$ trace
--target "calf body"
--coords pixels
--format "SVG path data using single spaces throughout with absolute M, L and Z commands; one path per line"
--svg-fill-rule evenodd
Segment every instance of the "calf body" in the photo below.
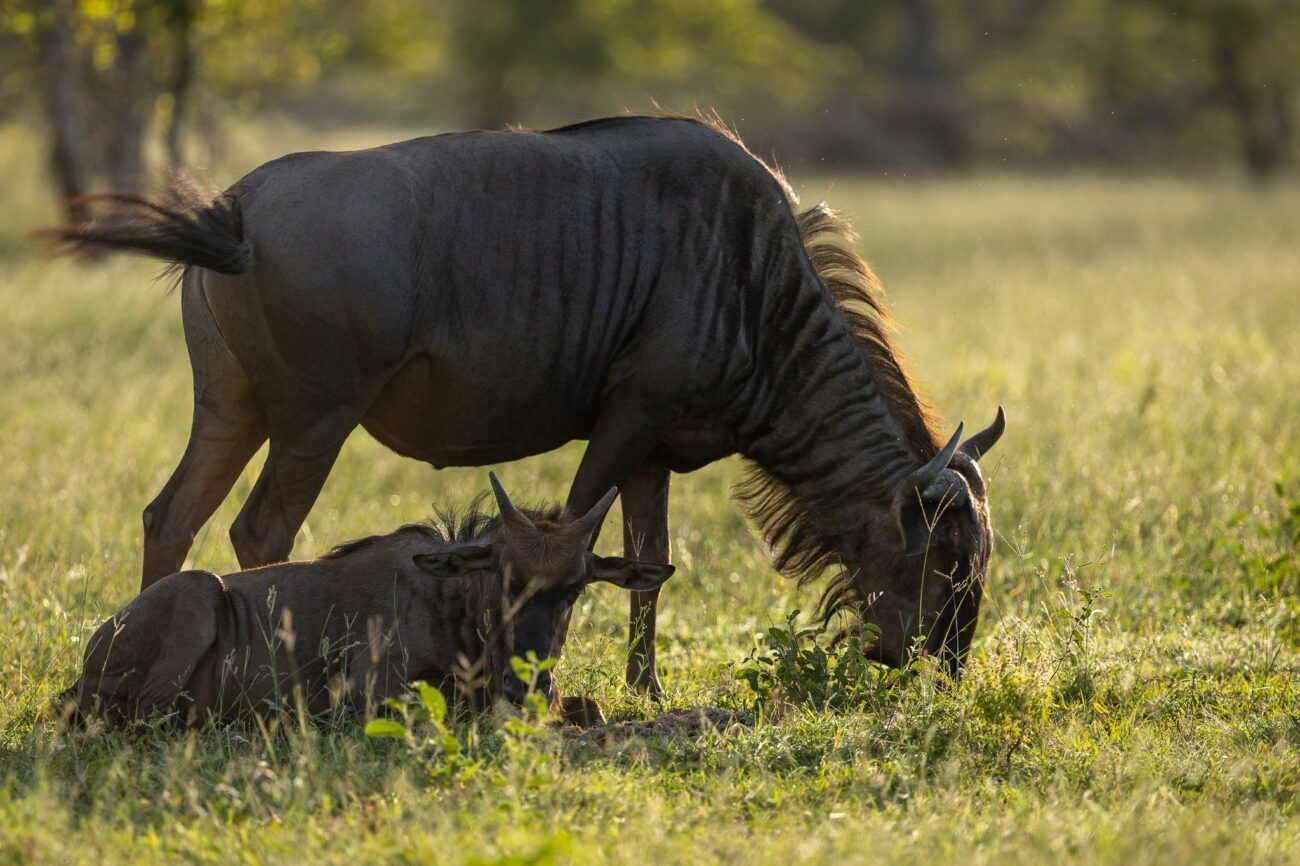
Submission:
M 110 729 L 135 719 L 174 714 L 189 724 L 291 707 L 316 715 L 338 707 L 368 715 L 417 679 L 468 695 L 471 705 L 481 706 L 498 693 L 519 702 L 526 691 L 507 663 L 512 656 L 559 657 L 570 609 L 585 585 L 597 579 L 640 590 L 657 588 L 672 572 L 672 567 L 596 556 L 586 548 L 618 491 L 612 490 L 587 515 L 577 520 L 554 508 L 550 512 L 517 510 L 493 477 L 502 515 L 489 518 L 473 508 L 466 516 L 404 527 L 390 534 L 352 541 L 313 561 L 285 563 L 221 576 L 205 571 L 179 571 L 150 586 L 94 633 L 85 652 L 83 675 L 63 696 L 65 711 L 82 716 L 96 711 Z M 551 698 L 548 674 L 536 685 Z
M 473 674 L 472 663 L 489 656 L 491 585 L 477 580 L 454 582 L 435 579 L 412 563 L 413 556 L 438 550 L 421 532 L 403 532 L 381 544 L 340 557 L 266 567 L 221 577 L 206 571 L 178 572 L 149 587 L 96 631 L 87 647 L 83 675 L 67 694 L 84 713 L 98 705 L 103 719 L 111 728 L 132 719 L 178 712 L 187 723 L 267 710 L 288 702 L 314 715 L 341 705 L 368 714 L 415 679 L 450 686 L 456 673 Z

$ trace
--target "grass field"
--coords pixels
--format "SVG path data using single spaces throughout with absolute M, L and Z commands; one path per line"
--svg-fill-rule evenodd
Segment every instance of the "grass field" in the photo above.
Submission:
M 1011 427 L 986 466 L 998 543 L 970 675 L 953 691 L 924 669 L 908 677 L 868 676 L 857 689 L 829 688 L 828 705 L 787 698 L 807 683 L 786 678 L 751 726 L 693 740 L 666 736 L 607 749 L 486 722 L 455 728 L 480 766 L 469 778 L 451 778 L 436 749 L 364 737 L 359 728 L 211 729 L 187 736 L 59 738 L 43 708 L 72 677 L 90 630 L 131 597 L 138 583 L 141 510 L 170 473 L 188 434 L 190 385 L 176 298 L 163 296 L 148 262 L 44 262 L 20 237 L 56 214 L 42 187 L 36 135 L 11 126 L 0 133 L 0 863 L 121 862 L 758 863 L 1300 863 L 1300 274 L 1300 186 L 1257 190 L 1228 178 L 979 175 L 917 182 L 793 175 L 807 203 L 823 196 L 854 218 L 864 251 L 888 285 L 915 373 L 949 422 L 982 426 L 1004 402 Z M 672 520 L 676 575 L 664 592 L 659 655 L 669 708 L 706 704 L 752 711 L 756 697 L 736 671 L 789 612 L 816 601 L 773 573 L 760 543 L 727 495 L 742 466 L 728 461 L 675 481 Z M 356 433 L 296 545 L 297 556 L 427 515 L 430 501 L 463 501 L 486 486 L 485 470 L 434 470 L 397 457 Z M 657 708 L 620 690 L 626 599 L 608 586 L 584 595 L 561 671 L 567 690 L 595 695 L 616 719 L 649 718 Z M 499 469 L 517 497 L 562 496 L 581 451 L 577 446 Z M 234 135 L 214 178 L 221 181 L 312 136 L 291 128 Z M 191 562 L 216 571 L 235 567 L 225 531 L 254 478 L 251 469 L 198 541 Z M 386 140 L 392 130 L 359 130 L 314 139 L 329 146 Z

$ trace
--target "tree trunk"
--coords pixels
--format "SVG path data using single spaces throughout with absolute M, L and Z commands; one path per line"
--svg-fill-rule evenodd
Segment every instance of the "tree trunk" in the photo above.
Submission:
M 85 206 L 77 200 L 88 191 L 91 178 L 91 168 L 86 147 L 87 137 L 82 115 L 82 93 L 66 4 L 61 2 L 50 2 L 36 32 L 36 40 L 40 87 L 45 111 L 52 132 L 51 165 L 70 223 L 84 222 L 87 215 Z
M 509 123 L 519 122 L 518 111 L 519 102 L 507 71 L 502 65 L 482 70 L 472 77 L 468 93 L 469 105 L 469 119 L 474 128 L 492 130 L 505 128 Z
M 144 37 L 137 29 L 119 36 L 117 40 L 117 54 L 114 64 L 103 73 L 99 104 L 103 145 L 104 171 L 111 188 L 120 191 L 138 192 L 144 179 L 144 145 L 153 105 L 154 91 L 150 82 L 148 58 Z
M 972 146 L 967 114 L 955 95 L 959 92 L 956 70 L 940 51 L 940 15 L 929 0 L 908 0 L 902 6 L 908 30 L 907 49 L 895 67 L 895 97 L 887 115 L 905 140 L 910 139 L 913 159 L 918 163 L 963 168 L 972 160 Z
M 1268 180 L 1282 168 L 1289 157 L 1293 142 L 1294 126 L 1289 88 L 1281 81 L 1271 81 L 1272 87 L 1254 85 L 1245 73 L 1242 55 L 1243 46 L 1222 30 L 1218 30 L 1215 41 L 1215 58 L 1219 87 L 1229 110 L 1236 120 L 1237 134 L 1245 166 L 1252 177 L 1261 182 Z
M 190 92 L 195 78 L 196 62 L 193 28 L 197 0 L 181 0 L 172 23 L 173 36 L 175 40 L 175 63 L 170 88 L 172 100 L 172 111 L 163 137 L 169 163 L 173 166 L 180 166 L 184 164 L 182 145 L 182 130 L 188 114 Z

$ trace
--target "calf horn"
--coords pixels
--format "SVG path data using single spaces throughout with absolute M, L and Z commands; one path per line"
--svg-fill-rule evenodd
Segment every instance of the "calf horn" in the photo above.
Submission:
M 500 514 L 505 521 L 518 523 L 529 528 L 534 528 L 531 520 L 514 506 L 508 495 L 500 483 L 494 472 L 489 472 L 489 479 L 494 491 Z
M 964 422 L 961 422 L 946 446 L 925 465 L 908 476 L 904 486 L 905 491 L 918 490 L 924 491 L 948 466 L 959 445 L 964 428 Z
M 999 440 L 1005 431 L 1006 421 L 1003 407 L 999 405 L 994 422 L 988 427 L 973 435 L 962 444 L 960 450 L 974 460 L 978 460 L 992 448 Z
M 613 486 L 579 521 L 594 532 L 600 526 L 619 491 L 618 486 Z

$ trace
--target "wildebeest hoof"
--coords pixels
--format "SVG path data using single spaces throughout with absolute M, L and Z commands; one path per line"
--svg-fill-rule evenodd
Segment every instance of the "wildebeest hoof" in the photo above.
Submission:
M 664 690 L 656 674 L 650 672 L 634 673 L 630 672 L 627 680 L 629 688 L 635 693 L 647 696 L 657 703 L 662 703 L 664 696 Z

